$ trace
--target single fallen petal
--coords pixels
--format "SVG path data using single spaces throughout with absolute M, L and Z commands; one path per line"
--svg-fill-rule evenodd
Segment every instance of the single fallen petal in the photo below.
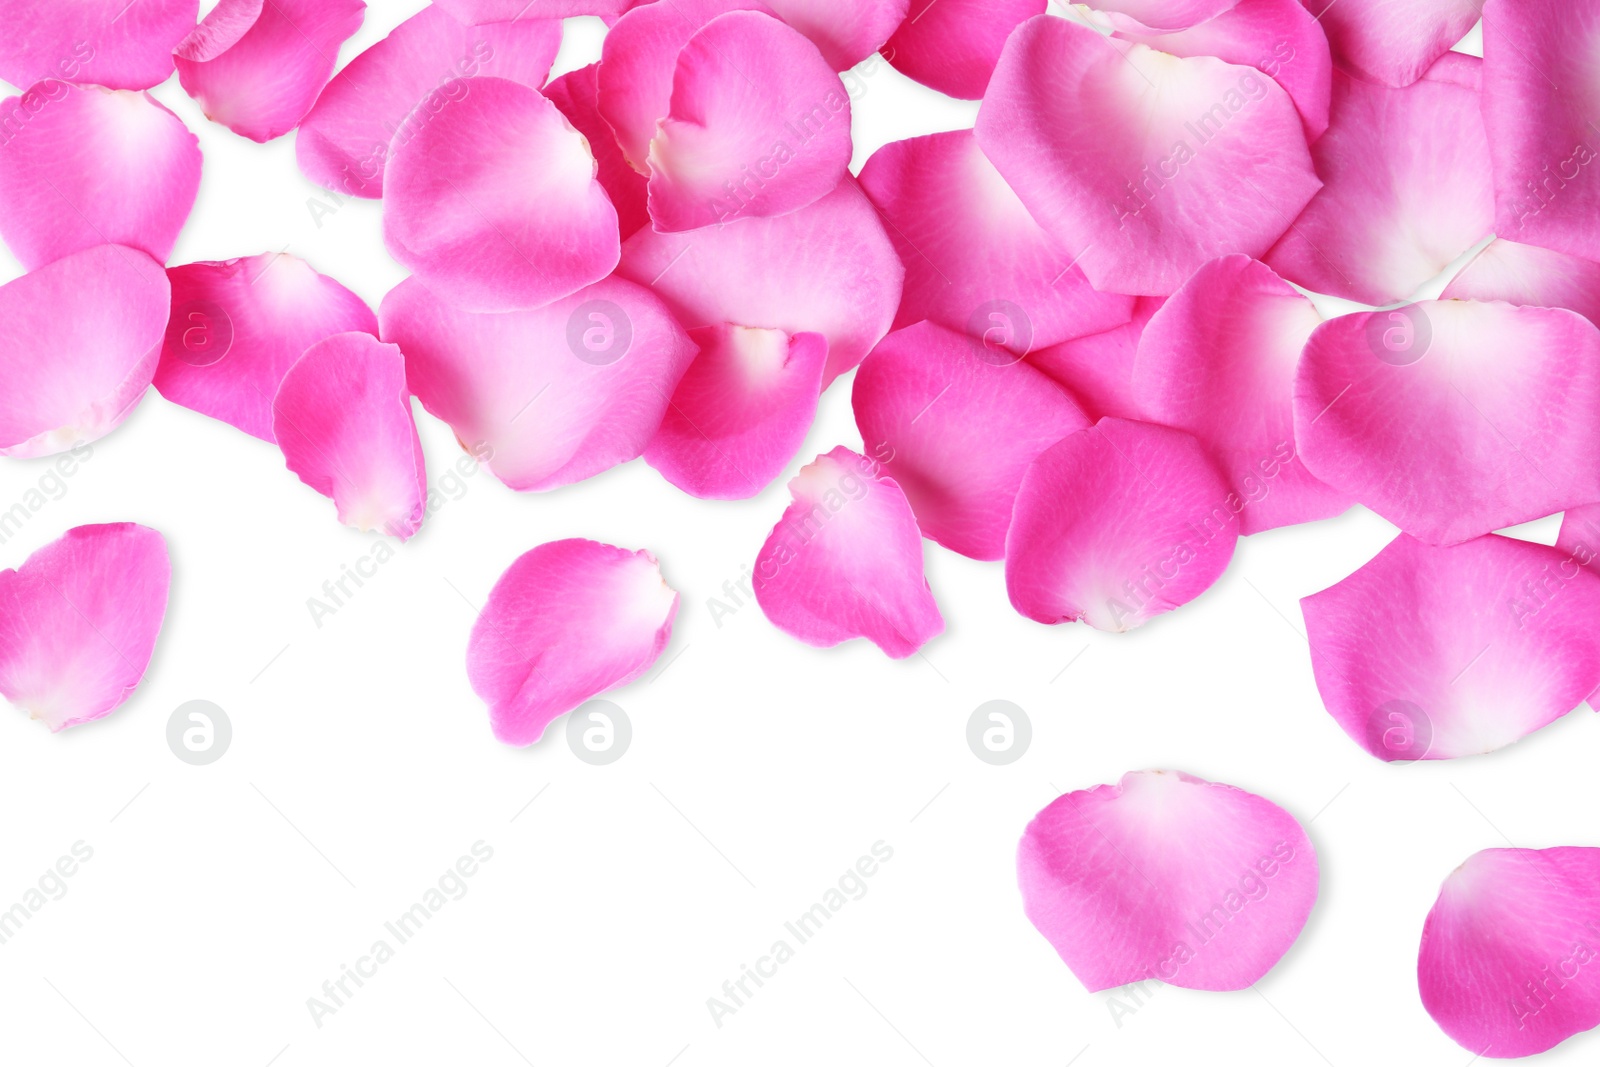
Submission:
M 499 78 L 475 78 L 469 94 L 451 103 L 415 133 L 404 152 L 392 155 L 385 168 L 384 240 L 392 256 L 440 296 L 465 310 L 491 312 L 537 307 L 566 296 L 605 277 L 617 265 L 620 243 L 617 213 L 596 178 L 597 166 L 585 140 L 550 101 L 530 87 Z
M 1272 969 L 1298 937 L 1318 896 L 1319 864 L 1311 842 L 1293 815 L 1258 795 L 1175 771 L 1153 770 L 1127 773 L 1116 786 L 1104 785 L 1059 796 L 1030 821 L 1018 848 L 1018 877 L 1026 915 L 1090 992 L 1152 979 L 1191 990 L 1247 989 Z
M 1479 111 L 1476 81 L 1480 60 L 1452 52 L 1418 81 L 1403 89 L 1392 89 L 1335 73 L 1330 128 L 1311 150 L 1324 186 L 1265 259 L 1283 277 L 1312 290 L 1375 305 L 1403 300 L 1490 233 L 1494 223 L 1488 148 Z
M 182 88 L 201 105 L 207 117 L 252 140 L 265 142 L 290 131 L 309 112 L 334 70 L 339 46 L 360 28 L 366 7 L 362 0 L 222 0 L 175 49 L 177 71 Z
M 1478 19 L 1483 0 L 1301 0 L 1305 7 L 1322 24 L 1337 63 L 1371 81 L 1402 88 L 1418 79 L 1469 32 Z
M 793 500 L 763 545 L 756 562 L 753 580 L 754 595 L 768 619 L 778 628 L 814 647 L 829 647 L 856 637 L 866 637 L 892 658 L 906 658 L 945 629 L 924 574 L 922 542 L 910 504 L 896 482 L 882 474 L 880 464 L 841 446 L 807 464 L 788 484 Z
M 669 641 L 679 597 L 664 581 L 655 557 L 645 551 L 631 551 L 588 540 L 570 539 L 543 544 L 519 557 L 497 581 L 471 632 L 466 665 L 473 690 L 489 706 L 490 724 L 498 740 L 521 747 L 538 741 L 551 721 L 601 693 L 626 684 L 650 668 Z
M 1151 421 L 1187 430 L 1206 446 L 1245 505 L 1239 516 L 1241 535 L 1329 517 L 1346 510 L 1353 501 L 1313 477 L 1296 456 L 1293 419 L 1294 381 L 1303 345 L 1321 320 L 1311 302 L 1258 262 L 1243 256 L 1228 256 L 1204 266 L 1155 314 L 1140 339 L 1133 369 L 1134 394 Z
M 1359 501 L 1422 541 L 1446 545 L 1600 499 L 1600 469 L 1593 461 L 1600 448 L 1600 329 L 1568 310 L 1448 300 L 1338 317 L 1316 328 L 1303 353 L 1295 389 L 1296 440 L 1305 466 L 1319 479 Z
M 701 349 L 678 384 L 658 431 L 644 450 L 644 459 L 671 483 L 698 498 L 741 499 L 755 495 L 783 470 L 802 444 L 815 416 L 827 353 L 827 339 L 816 333 L 787 334 L 782 331 L 728 325 L 691 330 L 690 337 Z
M 1070 435 L 1039 455 L 1023 476 L 1006 541 L 1006 584 L 1012 604 L 1024 616 L 1046 624 L 1081 620 L 1100 630 L 1126 632 L 1197 597 L 1215 582 L 1231 559 L 1239 532 L 1238 514 L 1244 505 L 1198 440 L 1182 430 L 1129 420 L 1104 417 L 1094 426 Z
M 163 536 L 154 530 L 132 523 L 78 526 L 31 555 L 18 569 L 0 571 L 0 695 L 55 731 L 104 717 L 127 700 L 144 677 L 165 615 L 172 568 Z
M 551 81 L 542 91 L 587 141 L 596 160 L 598 180 L 617 212 L 621 239 L 625 240 L 650 222 L 647 209 L 647 183 L 645 177 L 629 165 L 612 130 L 598 110 L 598 64 L 590 64 Z
M 202 171 L 198 141 L 179 118 L 146 93 L 46 81 L 0 104 L 0 112 L 22 117 L 0 129 L 0 234 L 25 268 L 30 270 L 74 252 L 109 242 L 135 248 L 165 262 L 194 203 Z
M 1277 83 L 1256 70 L 1205 57 L 1187 59 L 1104 37 L 1091 29 L 1048 15 L 1025 22 L 1009 39 L 978 115 L 975 134 L 983 150 L 1040 224 L 1071 252 L 1096 288 L 1145 295 L 1169 295 L 1204 262 L 1233 251 L 1259 257 L 1278 239 L 1319 187 L 1294 103 Z
M 1046 11 L 1048 0 L 913 0 L 907 17 L 894 32 L 883 51 L 897 70 L 921 83 L 955 98 L 981 99 L 1007 39 L 1018 24 Z
M 50 455 L 101 438 L 119 425 L 143 396 L 155 370 L 169 313 L 170 287 L 161 266 L 141 251 L 116 245 L 102 245 L 71 254 L 0 287 L 0 415 L 0 455 L 31 457 Z
M 640 0 L 433 0 L 434 5 L 444 10 L 463 23 L 474 25 L 489 23 L 503 23 L 524 19 L 555 19 L 588 15 L 611 19 L 621 15 Z
M 746 219 L 684 233 L 666 234 L 644 228 L 628 240 L 618 273 L 657 291 L 687 329 L 730 323 L 790 332 L 818 332 L 828 338 L 829 352 L 825 383 L 858 364 L 890 328 L 901 294 L 904 270 L 877 214 L 854 180 L 846 177 L 834 191 L 808 207 L 784 216 Z
M 1490 301 L 1499 300 L 1522 306 L 1561 307 L 1575 311 L 1600 325 L 1600 264 L 1537 246 L 1521 244 L 1503 239 L 1494 239 L 1467 264 L 1444 289 L 1440 299 Z
M 869 453 L 883 457 L 883 469 L 905 492 L 924 535 L 961 554 L 984 560 L 1001 560 L 1017 491 L 1027 467 L 1045 448 L 1092 423 L 1069 393 L 1032 366 L 1005 353 L 1001 359 L 979 341 L 925 321 L 886 336 L 857 370 L 852 398 L 856 420 Z
M 1097 420 L 1107 416 L 1151 422 L 1134 395 L 1132 374 L 1139 341 L 1145 328 L 1167 298 L 1140 297 L 1135 300 L 1131 321 L 1109 330 L 1060 343 L 1028 354 L 1026 361 L 1069 390 L 1091 418 Z
M 272 425 L 272 401 L 287 370 L 312 345 L 332 335 L 352 331 L 377 333 L 377 318 L 360 297 L 291 254 L 264 253 L 225 261 L 203 261 L 170 268 L 171 311 L 154 385 L 167 400 L 227 423 L 270 443 L 275 441 Z
M 885 217 L 888 232 L 905 267 L 905 287 L 895 321 L 896 330 L 927 319 L 957 331 L 988 337 L 1001 347 L 1023 354 L 1075 337 L 1102 332 L 1129 321 L 1134 298 L 1095 291 L 1070 254 L 1038 225 L 982 152 L 970 129 L 888 143 L 870 157 L 860 173 L 860 186 Z
M 526 18 L 514 22 L 473 27 L 462 24 L 437 6 L 428 6 L 355 58 L 329 83 L 299 126 L 295 154 L 302 172 L 313 181 L 339 193 L 368 198 L 381 198 L 384 165 L 390 152 L 403 152 L 418 130 L 452 102 L 470 94 L 475 77 L 494 76 L 540 88 L 545 82 L 562 38 L 559 21 Z
M 54 0 L 0 0 L 0 24 L 7 28 L 0 40 L 0 78 L 22 88 L 48 78 L 116 89 L 147 89 L 167 79 L 173 71 L 173 48 L 196 26 L 199 0 Z
M 379 310 L 382 340 L 398 344 L 405 354 L 410 388 L 429 412 L 449 424 L 465 447 L 491 449 L 488 465 L 495 476 L 514 489 L 528 491 L 551 489 L 583 479 L 639 456 L 659 427 L 674 389 L 695 355 L 695 346 L 659 299 L 643 287 L 612 277 L 540 308 L 506 313 L 472 313 L 450 305 L 413 278 L 401 283 L 386 296 Z
M 1498 750 L 1568 713 L 1600 685 L 1600 579 L 1575 554 L 1519 539 L 1490 535 L 1448 547 L 1430 546 L 1402 533 L 1372 560 L 1338 584 L 1302 600 L 1316 682 L 1329 712 L 1350 737 L 1377 758 L 1392 761 L 1452 758 Z
M 842 71 L 855 66 L 881 48 L 907 16 L 909 0 L 766 0 L 782 19 L 812 40 L 835 70 Z
M 288 466 L 305 483 L 335 501 L 341 522 L 365 531 L 380 531 L 404 541 L 417 531 L 425 514 L 426 476 L 420 441 L 412 416 L 404 359 L 398 346 L 381 343 L 369 333 L 351 332 L 331 336 L 311 346 L 286 372 L 273 402 L 273 429 Z
M 1093 8 L 1110 16 L 1112 22 L 1120 29 L 1182 30 L 1220 16 L 1237 4 L 1241 0 L 1094 0 Z

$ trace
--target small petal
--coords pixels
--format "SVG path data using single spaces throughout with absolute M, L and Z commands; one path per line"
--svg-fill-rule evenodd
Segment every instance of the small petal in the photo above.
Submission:
M 835 70 L 842 71 L 855 66 L 880 49 L 907 16 L 909 0 L 766 0 L 782 19 L 812 40 Z
M 54 0 L 0 0 L 0 24 L 7 28 L 0 40 L 0 77 L 20 88 L 48 78 L 118 89 L 146 89 L 165 81 L 173 71 L 173 49 L 197 24 L 199 0 Z
M 1154 315 L 1164 304 L 1165 298 L 1141 297 L 1136 299 L 1131 320 L 1124 325 L 1028 353 L 1027 362 L 1069 390 L 1091 418 L 1097 420 L 1106 416 L 1150 422 L 1134 394 L 1132 374 L 1140 338 Z
M 520 556 L 497 581 L 471 633 L 466 663 L 473 690 L 489 706 L 490 722 L 497 740 L 520 747 L 538 741 L 551 721 L 601 693 L 622 686 L 649 669 L 669 641 L 679 597 L 665 582 L 654 556 L 579 538 L 546 543 Z
M 1521 306 L 1558 307 L 1575 311 L 1600 325 L 1600 264 L 1534 245 L 1521 244 L 1503 239 L 1494 239 L 1448 283 L 1440 298 L 1446 300 L 1504 301 Z
M 54 731 L 102 718 L 127 700 L 144 677 L 166 612 L 171 568 L 164 537 L 154 530 L 132 523 L 78 526 L 33 554 L 16 570 L 0 570 L 0 695 Z
M 647 185 L 645 177 L 629 165 L 611 129 L 598 110 L 598 64 L 590 64 L 551 81 L 542 91 L 586 139 L 597 163 L 597 179 L 608 195 L 617 212 L 621 239 L 625 239 L 650 223 L 647 208 Z
M 1047 10 L 1046 0 L 914 0 L 907 19 L 897 28 L 883 51 L 895 68 L 912 79 L 948 95 L 965 99 L 981 99 L 1008 36 L 1022 22 Z
M 1233 990 L 1248 988 L 1270 971 L 1298 937 L 1318 896 L 1319 868 L 1316 852 L 1299 822 L 1282 808 L 1255 794 L 1174 771 L 1154 770 L 1128 773 L 1116 784 L 1061 795 L 1031 821 L 1018 848 L 1018 879 L 1027 916 L 1090 993 L 1151 978 L 1182 989 Z
M 1407 86 L 1418 79 L 1469 32 L 1478 19 L 1483 0 L 1300 0 L 1323 26 L 1337 63 L 1369 80 L 1395 87 Z
M 893 659 L 908 657 L 945 628 L 924 575 L 922 541 L 910 506 L 896 482 L 880 473 L 877 463 L 839 446 L 801 469 L 788 485 L 793 500 L 759 552 L 753 581 L 755 596 L 767 618 L 780 629 L 809 645 L 826 648 L 856 637 L 866 637 Z

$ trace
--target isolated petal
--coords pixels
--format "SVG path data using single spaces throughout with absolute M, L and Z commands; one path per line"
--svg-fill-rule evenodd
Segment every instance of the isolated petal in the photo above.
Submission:
M 1066 250 L 1039 226 L 982 152 L 971 130 L 960 130 L 889 143 L 869 157 L 859 176 L 861 187 L 883 215 L 888 232 L 905 267 L 905 288 L 895 320 L 896 330 L 927 319 L 952 329 L 990 338 L 995 344 L 1021 354 L 1125 323 L 1132 313 L 1133 297 L 1096 292 Z
M 1135 300 L 1131 321 L 1106 331 L 1074 339 L 1028 353 L 1027 362 L 1069 390 L 1092 419 L 1111 417 L 1149 421 L 1134 394 L 1132 374 L 1139 341 L 1150 320 L 1163 305 L 1166 298 L 1140 297 Z
M 1116 786 L 1104 785 L 1060 796 L 1030 821 L 1018 848 L 1018 877 L 1026 915 L 1090 992 L 1152 979 L 1188 989 L 1231 990 L 1249 988 L 1273 967 L 1298 937 L 1318 896 L 1319 866 L 1314 848 L 1295 817 L 1258 795 L 1175 771 L 1153 770 L 1127 773 Z
M 185 91 L 201 105 L 207 117 L 252 140 L 265 142 L 292 130 L 309 111 L 335 69 L 338 47 L 361 27 L 366 5 L 360 0 L 222 0 L 175 50 L 179 80 Z
M 1231 559 L 1238 536 L 1238 514 L 1244 505 L 1198 440 L 1179 429 L 1105 417 L 1092 427 L 1070 435 L 1039 455 L 1023 476 L 1006 541 L 1006 584 L 1012 605 L 1024 616 L 1048 624 L 1081 620 L 1100 630 L 1126 632 L 1197 597 L 1214 583 Z
M 31 457 L 50 455 L 101 438 L 122 422 L 146 391 L 158 361 L 169 310 L 170 288 L 161 266 L 139 250 L 113 245 L 102 245 L 69 255 L 0 287 L 0 435 L 0 455 Z
M 898 71 L 925 85 L 960 99 L 981 99 L 1007 38 L 1018 24 L 1047 10 L 1046 0 L 913 0 L 908 15 L 890 38 L 883 52 Z
M 998 358 L 977 340 L 925 321 L 887 336 L 858 368 L 853 394 L 855 416 L 868 452 L 883 457 L 883 470 L 904 489 L 924 535 L 963 555 L 985 560 L 1002 559 L 1014 500 L 1025 470 L 1041 451 L 1092 423 L 1069 393 L 1025 361 Z
M 1494 239 L 1447 284 L 1440 298 L 1485 301 L 1500 300 L 1523 306 L 1560 307 L 1575 311 L 1600 325 L 1600 264 L 1534 245 L 1521 244 L 1503 239 Z
M 311 345 L 333 335 L 350 331 L 377 333 L 377 318 L 363 300 L 334 280 L 315 271 L 306 262 L 286 253 L 264 253 L 225 261 L 203 261 L 170 268 L 171 313 L 154 385 L 167 400 L 220 420 L 268 442 L 273 442 L 272 400 L 287 370 Z
M 756 562 L 753 585 L 757 601 L 772 624 L 809 645 L 826 648 L 856 637 L 867 637 L 893 659 L 906 658 L 943 631 L 944 624 L 924 576 L 922 542 L 910 504 L 894 479 L 884 476 L 877 462 L 838 446 L 806 466 L 788 484 L 793 500 L 763 545 Z
M 1446 545 L 1600 499 L 1600 364 L 1600 329 L 1568 310 L 1449 300 L 1338 317 L 1317 328 L 1304 350 L 1296 384 L 1296 438 L 1304 464 L 1315 475 L 1423 541 Z
M 471 632 L 466 666 L 474 691 L 488 706 L 494 735 L 505 743 L 522 746 L 538 741 L 551 721 L 601 693 L 624 685 L 651 667 L 669 640 L 679 597 L 664 581 L 655 557 L 645 551 L 631 551 L 588 540 L 570 539 L 543 544 L 519 557 L 497 581 Z
M 1259 257 L 1275 242 L 1319 187 L 1297 111 L 1282 87 L 1253 68 L 1235 66 L 1210 57 L 1180 58 L 1116 40 L 1060 18 L 1042 15 L 1023 24 L 1009 39 L 979 112 L 976 129 L 979 144 L 1035 218 L 1071 252 L 1096 288 L 1147 295 L 1168 295 L 1205 261 L 1234 251 Z
M 609 19 L 621 15 L 640 0 L 434 0 L 434 5 L 446 11 L 463 23 L 471 24 L 502 23 L 525 19 L 554 19 L 590 15 Z
M 690 336 L 701 351 L 677 385 L 660 427 L 644 451 L 644 459 L 670 482 L 698 498 L 741 499 L 755 495 L 784 469 L 802 444 L 815 416 L 827 353 L 827 339 L 816 333 L 787 334 L 782 331 L 728 325 L 691 330 Z
M 0 132 L 0 234 L 27 270 L 81 250 L 110 242 L 136 248 L 163 262 L 167 259 L 194 202 L 201 176 L 201 155 L 197 140 L 179 118 L 146 93 L 46 81 L 0 104 L 0 110 L 15 117 Z
M 542 91 L 587 141 L 596 160 L 598 180 L 617 212 L 621 239 L 625 239 L 650 222 L 647 209 L 647 185 L 645 177 L 629 165 L 612 130 L 598 110 L 598 64 L 590 64 L 551 81 Z
M 296 156 L 301 169 L 311 180 L 339 193 L 370 198 L 381 197 L 384 166 L 389 152 L 403 152 L 418 129 L 450 104 L 472 92 L 474 78 L 487 75 L 520 82 L 536 89 L 544 85 L 561 40 L 560 22 L 527 18 L 509 23 L 470 27 L 458 21 L 433 4 L 401 24 L 385 38 L 356 56 L 326 87 L 296 132 Z
M 550 101 L 528 86 L 498 78 L 475 78 L 467 95 L 451 103 L 415 133 L 405 151 L 391 156 L 385 170 L 384 238 L 391 255 L 441 297 L 468 311 L 505 311 L 536 307 L 570 294 L 605 277 L 617 264 L 620 244 L 617 214 L 596 178 L 596 164 L 586 142 Z
M 120 89 L 147 89 L 165 80 L 173 71 L 173 49 L 197 24 L 199 0 L 141 0 L 133 5 L 126 0 L 0 0 L 0 24 L 7 28 L 0 40 L 0 78 L 22 88 L 48 78 Z
M 888 331 L 900 299 L 904 270 L 877 214 L 854 180 L 847 177 L 834 191 L 806 208 L 774 218 L 750 218 L 675 235 L 643 229 L 627 241 L 619 273 L 657 291 L 687 329 L 728 323 L 790 332 L 819 332 L 828 338 L 829 354 L 825 383 L 857 364 Z
M 1119 28 L 1143 27 L 1155 30 L 1181 30 L 1219 16 L 1237 4 L 1241 0 L 1094 0 L 1093 8 L 1111 15 Z
M 545 490 L 581 480 L 639 456 L 660 425 L 673 391 L 695 354 L 695 346 L 656 296 L 625 280 L 610 278 L 541 308 L 505 313 L 472 313 L 450 305 L 412 278 L 387 294 L 380 308 L 381 337 L 405 351 L 410 388 L 430 413 L 448 423 L 465 447 L 492 449 L 488 463 L 495 476 L 516 490 Z
M 1397 87 L 1412 84 L 1469 32 L 1478 19 L 1483 0 L 1300 0 L 1323 27 L 1337 63 L 1369 80 Z
M 769 5 L 788 23 L 812 40 L 835 70 L 843 71 L 861 62 L 881 48 L 907 16 L 909 0 L 768 0 Z
M 1265 260 L 1284 277 L 1311 290 L 1376 305 L 1403 300 L 1490 233 L 1494 223 L 1488 152 L 1475 83 L 1480 60 L 1452 52 L 1420 80 L 1403 89 L 1392 89 L 1335 73 L 1330 129 L 1311 149 L 1324 186 Z
M 54 731 L 104 717 L 127 700 L 142 679 L 151 658 L 167 607 L 171 569 L 165 541 L 157 531 L 132 523 L 79 526 L 32 554 L 18 569 L 0 571 L 0 695 Z

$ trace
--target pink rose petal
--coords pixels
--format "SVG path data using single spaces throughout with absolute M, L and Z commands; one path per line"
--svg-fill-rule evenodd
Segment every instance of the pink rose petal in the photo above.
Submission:
M 1368 80 L 1401 88 L 1417 80 L 1474 27 L 1483 4 L 1482 0 L 1300 0 L 1324 28 L 1337 62 Z
M 1157 770 L 1127 773 L 1116 786 L 1104 785 L 1060 796 L 1031 820 L 1018 848 L 1018 877 L 1026 914 L 1090 993 L 1152 978 L 1179 988 L 1233 991 L 1250 987 L 1273 967 L 1298 937 L 1318 896 L 1319 863 L 1313 846 L 1295 817 L 1258 795 L 1175 771 Z
M 471 632 L 466 665 L 473 689 L 489 707 L 491 726 L 498 740 L 521 747 L 538 741 L 551 721 L 601 693 L 622 686 L 650 668 L 670 639 L 679 596 L 664 582 L 656 559 L 648 552 L 627 550 L 587 540 L 571 539 L 543 544 L 519 557 L 497 581 Z
M 127 700 L 144 677 L 165 615 L 171 571 L 165 540 L 157 531 L 132 523 L 78 526 L 31 555 L 18 569 L 0 571 L 0 695 L 55 731 L 104 717 Z
M 1174 31 L 1188 28 L 1219 16 L 1235 6 L 1241 0 L 1096 0 L 1092 6 L 1095 10 L 1105 13 L 1116 28 L 1137 31 L 1143 29 Z
M 510 22 L 514 20 L 553 19 L 590 15 L 610 19 L 621 15 L 640 0 L 433 0 L 434 4 L 460 21 L 470 25 Z
M 1103 332 L 1074 339 L 1029 353 L 1026 361 L 1069 390 L 1092 419 L 1097 420 L 1106 416 L 1150 422 L 1134 394 L 1132 374 L 1139 341 L 1145 328 L 1167 298 L 1140 297 L 1135 300 L 1131 321 Z
M 621 239 L 625 239 L 650 223 L 647 208 L 647 183 L 645 177 L 629 165 L 611 129 L 598 110 L 598 64 L 590 64 L 551 81 L 542 91 L 585 138 L 596 160 L 598 181 L 606 192 L 617 212 Z
M 1554 547 L 1575 559 L 1580 564 L 1600 573 L 1600 502 L 1565 509 Z
M 1007 39 L 1018 24 L 1047 10 L 1046 0 L 913 0 L 907 17 L 894 32 L 883 51 L 896 69 L 923 84 L 957 98 L 981 99 Z
M 1600 325 L 1600 264 L 1534 245 L 1525 245 L 1503 239 L 1494 239 L 1447 284 L 1440 298 L 1484 301 L 1501 300 L 1521 306 L 1560 307 L 1575 311 Z
M 893 659 L 908 657 L 945 628 L 924 575 L 922 541 L 909 502 L 894 480 L 881 474 L 875 462 L 839 446 L 801 469 L 788 485 L 793 500 L 765 542 L 757 558 L 753 582 L 755 596 L 767 618 L 780 629 L 809 645 L 826 648 L 856 637 L 866 637 Z
M 855 66 L 880 49 L 907 16 L 909 0 L 766 0 L 782 19 L 812 40 L 835 70 L 843 71 Z
M 121 89 L 147 89 L 167 79 L 173 71 L 173 49 L 197 24 L 199 0 L 144 0 L 131 4 L 126 0 L 0 0 L 0 22 L 7 30 L 0 38 L 0 77 L 21 88 L 49 78 Z

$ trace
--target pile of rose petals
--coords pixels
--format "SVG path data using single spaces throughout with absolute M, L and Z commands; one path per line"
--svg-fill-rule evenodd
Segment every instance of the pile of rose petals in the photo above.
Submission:
M 861 638 L 906 658 L 945 629 L 923 567 L 924 539 L 997 568 L 1020 615 L 1125 633 L 1206 593 L 1247 536 L 1365 506 L 1399 527 L 1395 541 L 1352 576 L 1303 600 L 1315 681 L 1336 724 L 1380 760 L 1444 759 L 1496 750 L 1570 712 L 1600 684 L 1600 185 L 1590 172 L 1600 134 L 1600 0 L 1105 0 L 1061 16 L 1038 0 L 437 0 L 336 71 L 338 50 L 364 21 L 361 0 L 222 0 L 197 24 L 198 0 L 0 0 L 0 75 L 22 88 L 0 116 L 0 235 L 28 273 L 0 289 L 0 456 L 52 457 L 111 433 L 153 385 L 167 399 L 261 439 L 349 525 L 407 540 L 432 510 L 412 397 L 512 491 L 551 491 L 641 457 L 675 487 L 708 501 L 751 498 L 786 477 L 791 501 L 754 557 L 754 596 L 773 625 L 815 647 Z M 1057 800 L 1030 824 L 1019 857 L 1027 913 L 1090 990 L 1149 977 L 1202 989 L 1240 989 L 1264 975 L 1296 938 L 1317 894 L 1317 857 L 1295 819 L 1260 797 L 1176 773 L 1148 772 Z M 1589 965 L 1600 881 L 1593 848 L 1482 852 L 1451 876 L 1427 922 L 1419 971 L 1424 1002 L 1447 1032 L 1477 1053 L 1521 1056 L 1600 1023 L 1595 994 L 1523 993 L 1522 975 Z M 652 555 L 574 538 L 532 548 L 493 587 L 470 640 L 467 672 L 501 741 L 529 745 L 554 718 L 646 671 L 669 641 L 677 600 Z M 165 612 L 169 566 L 161 535 L 127 523 L 76 528 L 0 577 L 0 692 L 57 730 L 109 714 L 143 678 Z M 336 195 L 381 199 L 385 248 L 411 275 L 372 309 L 337 281 L 285 253 L 165 266 L 201 184 L 199 140 L 146 90 L 174 75 L 211 121 L 256 142 L 295 132 L 299 168 Z M 839 74 L 877 53 L 933 90 L 980 101 L 974 127 L 887 143 L 851 176 L 853 93 Z M 799 456 L 823 392 L 850 371 L 860 444 Z M 599 15 L 609 27 L 599 62 L 549 80 L 566 16 Z M 1556 548 L 1494 532 L 1564 511 Z M 1325 321 L 1309 292 L 1367 306 Z M 1451 50 L 1481 16 L 1484 59 Z M 1435 300 L 1416 300 L 1444 271 L 1475 252 Z

